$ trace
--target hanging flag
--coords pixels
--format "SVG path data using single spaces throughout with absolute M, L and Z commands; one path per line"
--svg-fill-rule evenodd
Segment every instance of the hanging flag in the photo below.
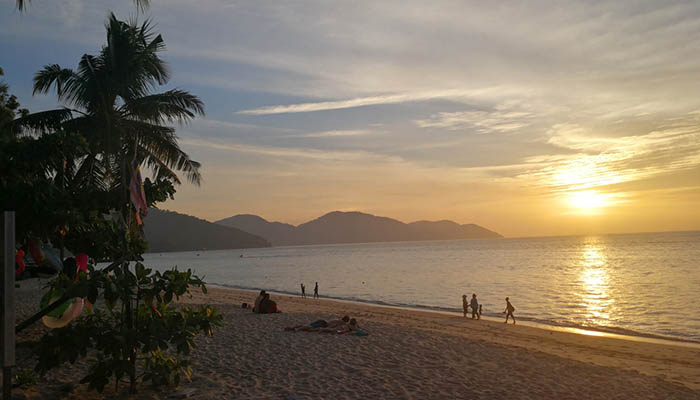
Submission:
M 129 190 L 130 192 L 130 199 L 136 211 L 136 218 L 139 225 L 143 224 L 141 217 L 141 211 L 145 217 L 147 210 L 147 204 L 141 177 L 139 164 L 138 162 L 134 162 Z

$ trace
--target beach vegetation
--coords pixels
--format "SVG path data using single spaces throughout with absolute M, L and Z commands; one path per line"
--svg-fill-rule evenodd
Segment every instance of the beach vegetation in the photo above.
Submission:
M 193 288 L 206 292 L 205 283 L 190 270 L 180 271 L 174 268 L 164 272 L 153 271 L 137 261 L 132 272 L 130 268 L 116 268 L 111 273 L 90 266 L 87 274 L 80 272 L 77 282 L 61 277 L 52 282 L 53 290 L 61 290 L 73 297 L 81 297 L 94 305 L 101 297 L 104 306 L 91 308 L 87 315 L 62 328 L 49 331 L 37 345 L 38 360 L 36 370 L 43 374 L 66 363 L 73 363 L 86 357 L 89 361 L 88 373 L 79 382 L 88 384 L 89 388 L 102 392 L 113 378 L 116 391 L 121 381 L 126 381 L 133 392 L 137 382 L 148 382 L 156 386 L 180 384 L 182 378 L 189 379 L 192 372 L 192 362 L 186 358 L 195 346 L 195 339 L 198 334 L 212 335 L 214 329 L 220 325 L 222 318 L 215 308 L 208 305 L 193 307 L 176 306 L 172 302 L 182 296 L 191 296 Z
M 35 238 L 78 253 L 87 253 L 96 261 L 115 260 L 109 268 L 97 268 L 94 263 L 74 280 L 62 274 L 49 283 L 49 289 L 69 298 L 84 298 L 90 311 L 66 326 L 49 331 L 36 346 L 37 361 L 36 370 L 41 373 L 84 359 L 88 361 L 88 372 L 80 381 L 101 392 L 112 379 L 118 389 L 120 382 L 128 381 L 130 393 L 135 393 L 138 382 L 149 382 L 155 385 L 176 384 L 191 375 L 191 363 L 187 358 L 198 334 L 211 335 L 222 319 L 214 307 L 174 305 L 173 301 L 196 290 L 206 293 L 205 283 L 190 270 L 152 271 L 140 262 L 146 249 L 141 218 L 148 208 L 173 197 L 182 174 L 189 183 L 200 184 L 199 163 L 193 160 L 179 147 L 175 130 L 169 123 L 185 123 L 205 112 L 200 98 L 177 88 L 154 94 L 154 89 L 169 82 L 170 71 L 159 55 L 165 48 L 163 38 L 153 32 L 151 22 L 121 21 L 111 13 L 106 24 L 107 42 L 98 54 L 84 54 L 75 70 L 54 64 L 45 66 L 34 77 L 34 93 L 56 92 L 61 108 L 34 113 L 24 112 L 14 97 L 0 91 L 0 111 L 5 111 L 0 130 L 5 140 L 0 148 L 0 203 L 3 209 L 17 211 L 17 239 L 21 244 Z M 130 192 L 142 186 L 147 203 L 133 207 Z M 140 182 L 140 168 L 152 174 Z

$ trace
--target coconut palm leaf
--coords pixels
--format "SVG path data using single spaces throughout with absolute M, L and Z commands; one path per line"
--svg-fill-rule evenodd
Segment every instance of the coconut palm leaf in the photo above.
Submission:
M 16 119 L 9 123 L 11 129 L 18 132 L 21 131 L 32 133 L 43 133 L 61 129 L 62 123 L 71 119 L 73 115 L 72 109 L 64 108 L 59 109 L 33 113 Z
M 126 118 L 142 120 L 158 124 L 166 122 L 184 122 L 204 113 L 204 107 L 202 101 L 195 96 L 187 92 L 178 89 L 174 89 L 163 93 L 146 96 L 135 99 L 124 104 L 120 109 Z

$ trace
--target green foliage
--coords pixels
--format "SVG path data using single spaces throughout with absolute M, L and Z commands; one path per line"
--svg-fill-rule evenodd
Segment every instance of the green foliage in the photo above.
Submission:
M 16 373 L 13 378 L 13 387 L 21 387 L 26 388 L 35 386 L 37 383 L 37 377 L 35 373 L 30 369 L 19 369 Z
M 133 272 L 127 265 L 107 273 L 90 267 L 89 274 L 81 273 L 77 281 L 72 281 L 66 277 L 59 277 L 51 283 L 52 288 L 65 290 L 72 295 L 87 298 L 93 305 L 100 300 L 105 301 L 102 306 L 93 308 L 91 312 L 62 328 L 52 330 L 42 339 L 36 350 L 38 357 L 36 371 L 44 373 L 67 362 L 74 363 L 80 358 L 90 357 L 90 365 L 87 375 L 81 379 L 81 383 L 87 383 L 89 388 L 101 392 L 112 379 L 118 381 L 135 375 L 136 363 L 131 362 L 133 356 L 140 363 L 140 381 L 160 385 L 177 385 L 182 377 L 189 379 L 191 372 L 191 362 L 186 358 L 195 346 L 194 339 L 199 334 L 211 335 L 214 328 L 220 326 L 222 318 L 213 307 L 206 305 L 195 307 L 173 306 L 172 301 L 182 296 L 191 296 L 190 289 L 195 288 L 207 292 L 203 281 L 189 270 L 183 272 L 173 269 L 162 273 L 146 268 L 140 263 L 136 263 Z M 127 323 L 131 318 L 133 327 Z
M 9 86 L 1 80 L 0 83 L 0 144 L 12 139 L 17 133 L 9 128 L 9 124 L 17 117 L 25 116 L 29 113 L 27 109 L 20 108 L 20 104 L 17 100 L 16 96 L 9 93 Z M 0 67 L 0 76 L 4 76 L 4 71 Z

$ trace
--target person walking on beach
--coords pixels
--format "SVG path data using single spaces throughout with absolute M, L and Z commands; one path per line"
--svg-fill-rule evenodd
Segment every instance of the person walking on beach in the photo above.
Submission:
M 503 322 L 506 323 L 508 322 L 509 317 L 512 317 L 513 321 L 513 324 L 517 323 L 513 314 L 514 310 L 515 310 L 514 307 L 510 302 L 508 297 L 505 298 L 506 302 L 506 308 L 503 313 L 506 313 L 506 320 Z
M 462 299 L 463 310 L 463 314 L 464 318 L 466 318 L 468 311 L 469 304 L 468 303 L 466 294 L 463 294 Z
M 319 298 L 318 289 L 318 282 L 315 282 L 314 293 L 314 297 L 312 298 L 316 299 Z
M 305 286 L 302 282 L 300 285 L 301 289 L 301 297 L 304 298 L 305 298 Z
M 479 307 L 478 301 L 476 297 L 476 294 L 473 294 L 471 299 L 470 306 L 472 309 L 472 314 L 471 318 L 474 319 L 475 317 L 480 320 L 480 316 L 478 311 Z

